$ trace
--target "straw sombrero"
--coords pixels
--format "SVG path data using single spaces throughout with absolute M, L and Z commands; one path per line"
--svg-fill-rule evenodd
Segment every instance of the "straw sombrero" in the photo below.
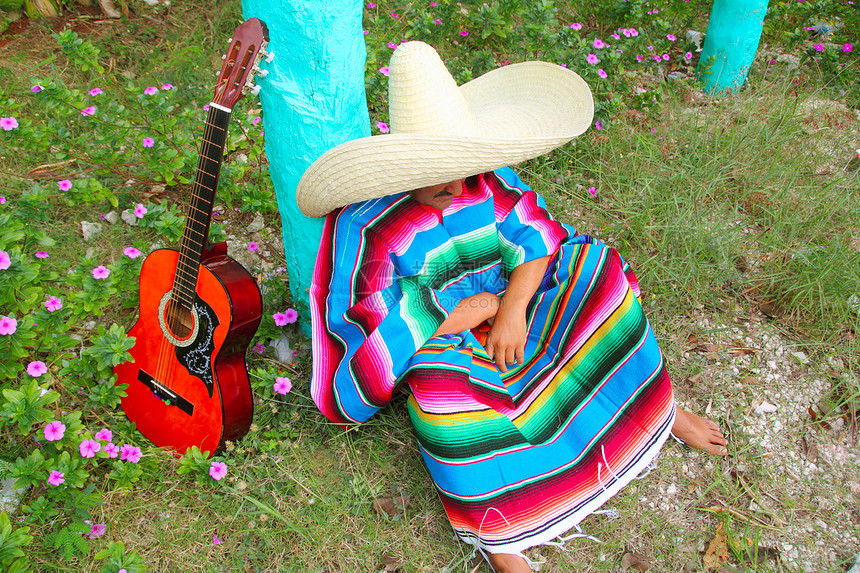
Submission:
M 344 205 L 453 181 L 537 157 L 571 140 L 589 128 L 593 114 L 593 102 L 590 90 L 581 76 L 563 67 L 545 62 L 525 62 L 496 69 L 459 87 L 433 48 L 422 42 L 409 42 L 400 45 L 393 54 L 389 67 L 389 108 L 391 133 L 352 140 L 337 146 L 320 156 L 304 173 L 295 192 L 298 206 L 307 216 L 318 217 Z

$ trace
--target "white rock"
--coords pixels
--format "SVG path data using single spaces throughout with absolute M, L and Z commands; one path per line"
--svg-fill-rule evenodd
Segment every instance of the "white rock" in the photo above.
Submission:
M 762 415 L 766 413 L 773 413 L 778 410 L 777 406 L 766 401 L 762 401 L 762 403 L 757 406 L 754 410 L 756 414 Z
M 293 362 L 293 351 L 290 346 L 290 342 L 286 335 L 282 335 L 279 339 L 270 341 L 269 346 L 275 349 L 276 354 L 279 361 L 285 363 Z
M 250 233 L 256 233 L 260 231 L 265 227 L 265 223 L 262 215 L 259 211 L 255 215 L 254 220 L 248 225 L 247 230 Z
M 133 210 L 127 209 L 122 212 L 120 216 L 122 220 L 126 223 L 131 226 L 138 226 L 138 219 L 134 214 Z
M 667 487 L 666 491 L 666 495 L 673 495 L 677 492 L 677 488 L 675 484 L 671 484 Z
M 81 226 L 84 240 L 88 242 L 96 235 L 101 232 L 102 228 L 102 223 L 85 221 L 81 221 Z
M 114 224 L 118 222 L 119 218 L 118 214 L 114 211 L 112 210 L 105 215 L 105 220 L 112 224 Z
M 791 354 L 802 364 L 808 364 L 811 362 L 810 361 L 807 356 L 804 352 L 798 352 L 792 351 Z

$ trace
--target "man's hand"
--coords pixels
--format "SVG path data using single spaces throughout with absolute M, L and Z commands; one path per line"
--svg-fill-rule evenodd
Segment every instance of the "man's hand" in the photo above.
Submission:
M 504 374 L 508 371 L 507 364 L 523 364 L 527 325 L 526 324 L 525 309 L 508 309 L 503 306 L 496 315 L 486 341 L 485 348 L 490 358 L 494 359 L 499 370 Z
M 499 370 L 503 373 L 508 372 L 507 364 L 523 364 L 527 329 L 526 317 L 527 305 L 539 286 L 552 256 L 546 256 L 521 264 L 513 270 L 508 286 L 493 320 L 490 320 L 491 328 L 486 341 L 485 348 L 489 356 L 494 359 Z

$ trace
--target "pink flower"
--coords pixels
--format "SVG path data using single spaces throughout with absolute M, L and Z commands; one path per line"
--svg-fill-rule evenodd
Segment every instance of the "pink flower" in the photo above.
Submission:
M 151 86 L 144 89 L 143 92 L 146 95 L 154 95 L 158 92 L 158 88 L 154 86 Z
M 40 259 L 44 259 L 49 257 L 48 253 L 44 251 L 37 251 L 34 255 L 35 257 Z
M 291 308 L 290 308 L 286 310 L 285 315 L 286 322 L 291 324 L 296 322 L 298 315 L 297 311 Z
M 107 453 L 109 458 L 116 458 L 120 451 L 119 447 L 112 443 L 109 443 L 104 446 L 103 450 Z
M 265 348 L 263 344 L 259 342 L 252 347 L 252 351 L 262 354 L 264 352 Z
M 397 48 L 397 44 L 393 43 L 394 42 L 389 42 L 387 45 L 387 47 L 391 49 L 395 49 Z
M 634 28 L 630 28 L 629 31 L 631 36 L 634 37 L 638 36 L 639 35 L 638 31 Z
M 431 7 L 435 7 L 437 6 L 437 2 L 431 2 L 429 6 Z
M 161 90 L 163 90 L 165 91 L 173 89 L 174 86 L 172 84 L 166 83 L 161 86 Z
M 436 25 L 440 25 L 442 24 L 442 20 L 437 18 L 437 19 L 434 20 L 434 24 Z
M 376 125 L 380 132 L 383 133 L 389 133 L 390 129 L 386 123 L 381 121 L 376 124 Z
M 205 111 L 209 111 L 210 107 L 208 104 L 204 104 L 203 109 Z
M 277 377 L 275 382 L 273 386 L 273 390 L 278 393 L 282 395 L 286 395 L 292 388 L 291 380 L 287 377 Z
M 124 444 L 120 449 L 120 461 L 128 461 L 132 463 L 138 463 L 141 457 L 141 452 L 140 448 L 129 444 Z
M 593 195 L 591 196 L 596 196 L 597 191 L 595 187 L 590 187 L 588 190 L 589 194 Z
M 225 477 L 227 473 L 227 467 L 225 463 L 213 461 L 210 465 L 209 474 L 214 480 L 218 481 Z
M 79 451 L 81 456 L 87 458 L 93 458 L 95 455 L 95 453 L 101 450 L 101 445 L 97 441 L 88 439 L 81 442 L 79 446 Z
M 85 108 L 85 109 L 81 111 L 81 115 L 84 116 L 90 116 L 94 115 L 95 111 L 95 107 L 93 106 L 89 106 Z
M 461 36 L 464 37 L 468 36 L 469 34 L 470 33 L 466 30 L 461 30 L 460 33 Z
M 672 34 L 667 34 L 667 36 L 666 36 L 669 41 L 675 41 L 676 39 L 676 37 Z
M 819 52 L 824 50 L 824 46 L 823 45 L 819 43 L 814 45 L 814 49 Z
M 134 259 L 138 257 L 142 254 L 139 250 L 132 246 L 124 248 L 123 254 L 129 258 Z
M 13 117 L 0 117 L 0 127 L 6 131 L 10 131 L 17 128 L 19 124 L 18 124 L 17 120 Z
M 142 143 L 143 147 L 147 147 L 149 148 L 153 147 L 154 143 L 154 139 L 149 137 L 145 137 L 144 139 L 143 137 Z
M 668 61 L 670 58 L 670 56 L 666 53 L 665 52 L 662 56 L 662 58 L 664 61 Z
M 94 437 L 97 440 L 109 442 L 111 441 L 113 435 L 111 430 L 104 428 L 96 433 Z
M 2 205 L 6 203 L 6 199 L 5 196 L 0 196 L 0 205 Z
M 849 43 L 847 43 L 843 45 L 842 50 L 847 53 L 853 51 L 853 45 Z
M 276 326 L 285 326 L 287 323 L 286 316 L 284 313 L 278 312 L 273 315 L 273 318 Z
M 93 278 L 100 280 L 105 279 L 110 275 L 110 270 L 103 266 L 104 265 L 100 265 L 94 269 L 93 268 L 92 274 Z
M 602 130 L 603 128 L 602 124 L 601 124 L 600 120 L 596 120 L 595 122 L 595 126 L 596 130 Z
M 597 64 L 599 61 L 598 57 L 594 54 L 589 54 L 586 59 L 586 61 L 590 64 Z
M 45 308 L 50 312 L 54 312 L 63 308 L 62 301 L 61 299 L 54 296 L 50 296 L 48 300 L 44 304 Z
M 387 77 L 389 76 L 389 72 L 390 72 L 389 68 L 386 66 L 382 66 L 384 67 L 380 67 L 378 71 L 383 75 Z
M 44 90 L 44 88 L 40 85 L 35 85 L 31 87 L 31 92 L 36 93 L 37 93 Z
M 99 523 L 91 525 L 91 530 L 88 535 L 88 539 L 94 539 L 103 535 L 106 531 L 106 525 L 103 523 Z
M 396 12 L 392 12 L 391 11 L 390 16 L 395 19 L 399 18 L 399 16 Z
M 224 543 L 223 542 L 217 535 L 216 533 L 214 536 L 213 534 L 213 545 L 216 545 Z M 371 5 L 372 4 L 367 5 L 370 7 Z
M 47 424 L 43 431 L 46 441 L 57 441 L 63 438 L 66 427 L 62 422 L 56 420 Z
M 628 39 L 631 35 L 631 33 L 630 29 L 626 28 L 621 28 L 620 30 L 623 36 L 628 37 Z
M 604 44 L 603 40 L 598 38 L 594 40 L 593 44 L 594 48 L 599 49 L 601 49 L 605 47 L 605 42 Z
M 689 60 L 690 59 L 694 56 L 693 55 L 692 53 L 688 51 L 685 55 L 684 57 Z
M 15 318 L 4 316 L 0 317 L 0 335 L 9 335 L 13 334 L 17 329 L 17 321 Z
M 254 241 L 250 241 L 247 246 L 247 249 L 252 252 L 256 252 L 260 249 L 259 248 L 258 244 Z
M 96 88 L 91 89 L 88 93 L 88 95 L 93 96 L 97 96 L 103 94 L 103 92 L 101 88 L 96 87 Z
M 11 257 L 7 252 L 0 250 L 0 270 L 4 270 L 8 269 L 11 265 Z
M 58 182 L 58 187 L 59 191 L 63 191 L 64 192 L 70 190 L 72 187 L 72 183 L 71 181 L 66 179 L 67 180 L 62 180 Z
M 261 119 L 261 117 L 257 116 L 255 117 L 254 117 L 252 121 L 252 125 L 256 126 L 257 125 L 260 123 Z
M 137 218 L 142 219 L 147 212 L 148 212 L 146 208 L 143 204 L 139 203 L 138 203 L 135 208 L 134 210 L 134 214 Z
M 573 29 L 578 31 L 579 30 L 582 28 L 582 24 L 577 22 L 569 25 L 569 27 Z
M 47 372 L 47 368 L 44 362 L 40 361 L 33 361 L 28 364 L 27 369 L 27 373 L 31 376 L 35 378 L 39 377 L 43 374 Z
M 55 470 L 51 470 L 48 480 L 48 483 L 54 486 L 58 486 L 65 482 L 64 473 Z
M 603 79 L 607 78 L 608 74 L 607 73 L 604 69 L 598 69 L 597 72 L 599 77 L 603 78 Z
M 610 36 L 617 40 L 620 40 L 620 35 L 616 33 L 614 33 Z
M 368 8 L 371 9 L 375 8 L 376 6 L 376 4 L 372 2 L 369 2 L 367 5 Z

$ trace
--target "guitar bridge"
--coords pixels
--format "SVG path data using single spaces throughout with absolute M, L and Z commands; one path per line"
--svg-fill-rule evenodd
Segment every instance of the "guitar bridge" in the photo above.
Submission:
M 149 388 L 156 397 L 163 401 L 166 405 L 177 407 L 190 416 L 193 415 L 194 405 L 178 394 L 166 387 L 149 374 L 141 369 L 138 373 L 138 380 Z

